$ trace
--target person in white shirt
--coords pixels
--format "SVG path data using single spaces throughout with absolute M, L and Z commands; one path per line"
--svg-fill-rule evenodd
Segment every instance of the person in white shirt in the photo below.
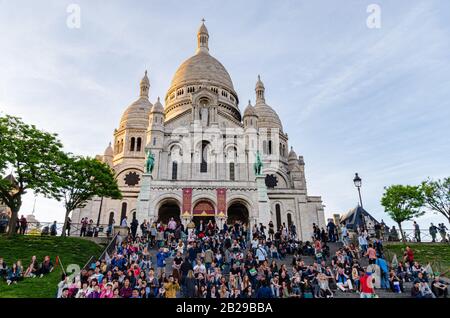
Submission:
M 358 237 L 358 242 L 362 252 L 362 256 L 363 255 L 367 252 L 368 243 L 366 237 L 361 233 Z
M 257 249 L 256 250 L 256 257 L 260 264 L 264 262 L 266 260 L 267 256 L 267 252 L 266 252 L 261 244 L 259 244 Z

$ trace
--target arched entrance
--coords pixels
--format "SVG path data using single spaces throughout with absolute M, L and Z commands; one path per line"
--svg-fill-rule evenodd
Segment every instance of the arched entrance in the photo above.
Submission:
M 227 211 L 227 224 L 233 224 L 237 221 L 239 221 L 243 223 L 248 225 L 249 223 L 249 212 L 247 208 L 243 203 L 239 202 L 235 202 L 230 205 Z
M 162 223 L 167 225 L 170 219 L 173 217 L 176 222 L 179 223 L 181 222 L 180 215 L 180 208 L 177 202 L 173 201 L 167 201 L 162 204 L 159 208 L 158 213 L 158 222 L 162 222 Z
M 210 220 L 214 223 L 215 223 L 215 209 L 212 203 L 208 201 L 204 200 L 203 200 L 195 204 L 193 211 L 193 221 L 197 226 L 200 222 L 200 220 L 203 220 L 203 222 L 206 226 Z

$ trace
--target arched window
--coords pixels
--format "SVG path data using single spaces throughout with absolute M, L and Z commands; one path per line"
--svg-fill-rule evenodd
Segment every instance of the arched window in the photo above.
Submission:
M 132 137 L 131 140 L 130 147 L 130 151 L 134 151 L 135 149 L 135 137 Z
M 230 179 L 231 181 L 235 181 L 235 166 L 234 162 L 230 162 L 232 163 L 229 163 L 229 167 Z
M 263 143 L 263 154 L 267 154 L 267 141 L 264 140 Z
M 141 137 L 138 137 L 137 140 L 136 151 L 140 152 L 141 150 L 142 141 Z
M 201 157 L 200 172 L 202 173 L 206 173 L 207 171 L 207 150 L 208 142 L 206 141 L 202 141 L 202 154 L 201 152 L 202 159 Z
M 120 144 L 120 152 L 119 150 L 120 153 L 123 152 L 124 148 L 124 141 L 125 140 L 121 139 Z
M 172 180 L 177 180 L 177 176 L 178 164 L 175 160 L 172 164 Z
M 126 217 L 127 213 L 127 203 L 125 202 L 123 202 L 122 205 L 121 213 L 120 224 L 121 225 L 123 219 Z
M 112 225 L 114 221 L 114 212 L 110 212 L 109 217 L 108 225 Z
M 281 217 L 281 208 L 279 204 L 276 204 L 275 208 L 276 210 L 276 220 L 277 228 L 280 228 L 281 224 L 282 226 Z
M 292 214 L 290 213 L 288 213 L 287 216 L 288 225 L 289 229 L 290 229 L 293 223 L 292 222 Z
M 153 139 L 153 146 L 157 145 L 156 144 L 156 142 L 157 140 L 155 136 Z
M 268 153 L 271 154 L 272 154 L 272 142 L 270 139 L 268 142 Z

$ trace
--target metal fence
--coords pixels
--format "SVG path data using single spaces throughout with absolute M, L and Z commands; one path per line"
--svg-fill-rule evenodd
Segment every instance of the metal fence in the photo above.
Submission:
M 419 234 L 420 240 L 416 236 L 416 231 L 413 229 L 403 229 L 404 236 L 407 242 L 423 242 L 428 243 L 433 241 L 432 235 L 430 233 L 428 229 L 419 229 L 420 235 Z M 396 229 L 396 236 L 393 232 L 388 233 L 384 233 L 383 239 L 387 241 L 402 241 L 402 238 L 400 230 Z M 443 236 L 438 232 L 435 237 L 435 242 L 442 242 L 446 243 L 449 242 L 449 235 L 447 231 Z
M 67 232 L 66 234 L 70 234 L 70 236 L 79 236 L 83 232 L 83 236 L 92 237 L 107 237 L 108 235 L 107 231 L 108 225 L 106 224 L 100 224 L 99 226 L 87 225 L 86 230 L 82 231 L 82 223 L 71 223 L 70 228 L 70 233 Z M 28 222 L 25 230 L 24 235 L 35 235 L 39 236 L 52 235 L 51 229 L 55 222 Z M 64 224 L 64 223 L 56 223 L 56 236 L 61 236 Z M 17 227 L 17 234 L 22 233 L 20 227 Z

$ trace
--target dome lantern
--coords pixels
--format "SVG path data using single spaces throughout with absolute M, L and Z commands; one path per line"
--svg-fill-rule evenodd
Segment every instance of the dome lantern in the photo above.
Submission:
M 264 103 L 265 101 L 265 88 L 263 83 L 261 80 L 260 75 L 258 75 L 258 80 L 256 84 L 255 90 L 256 92 L 256 103 Z
M 202 24 L 200 27 L 197 35 L 198 43 L 197 53 L 200 52 L 209 52 L 208 42 L 209 40 L 209 34 L 207 29 L 204 23 L 205 23 L 205 19 L 202 19 Z
M 140 96 L 146 98 L 150 97 L 149 96 L 150 83 L 149 79 L 147 75 L 148 73 L 146 69 L 145 74 L 140 83 Z

